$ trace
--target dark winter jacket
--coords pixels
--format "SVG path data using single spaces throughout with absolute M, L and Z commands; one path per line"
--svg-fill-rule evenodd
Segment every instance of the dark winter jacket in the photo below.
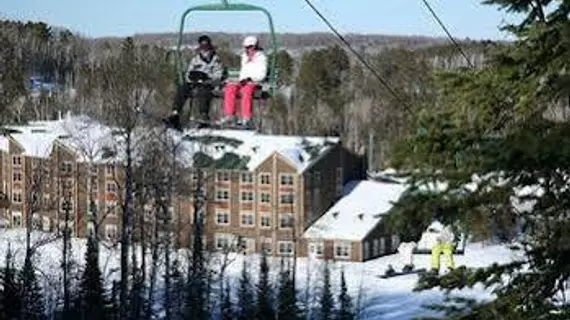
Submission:
M 218 55 L 214 52 L 209 60 L 204 57 L 198 52 L 192 59 L 189 64 L 186 72 L 194 71 L 198 71 L 206 73 L 212 81 L 216 82 L 221 80 L 223 75 L 223 65 Z

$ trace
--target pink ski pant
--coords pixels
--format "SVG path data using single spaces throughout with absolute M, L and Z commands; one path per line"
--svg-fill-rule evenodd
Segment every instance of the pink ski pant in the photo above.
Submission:
M 224 91 L 224 115 L 227 117 L 236 115 L 236 102 L 238 91 L 241 96 L 241 114 L 242 118 L 248 120 L 252 118 L 253 114 L 253 98 L 255 91 L 257 87 L 257 84 L 249 82 L 242 85 L 239 83 L 229 83 L 225 86 Z

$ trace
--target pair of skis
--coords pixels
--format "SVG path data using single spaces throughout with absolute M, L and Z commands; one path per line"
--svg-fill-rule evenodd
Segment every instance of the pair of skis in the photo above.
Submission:
M 228 123 L 224 124 L 211 121 L 196 120 L 192 120 L 187 124 L 191 127 L 195 129 L 226 129 L 249 130 L 255 130 L 254 127 L 236 123 L 234 124 Z M 144 115 L 148 119 L 158 124 L 166 127 L 166 129 L 171 129 L 180 132 L 184 131 L 176 128 L 169 123 L 167 119 L 164 119 L 154 114 L 153 114 L 142 108 L 137 108 L 136 113 Z
M 424 273 L 427 271 L 425 268 L 416 268 L 412 265 L 407 265 L 401 270 L 403 271 L 395 271 L 391 265 L 389 265 L 387 270 L 385 274 L 383 275 L 379 275 L 380 278 L 385 279 L 401 276 L 413 274 L 417 274 Z

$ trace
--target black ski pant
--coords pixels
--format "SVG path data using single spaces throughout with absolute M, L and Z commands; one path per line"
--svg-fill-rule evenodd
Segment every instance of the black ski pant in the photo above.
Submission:
M 180 115 L 187 99 L 191 98 L 193 106 L 198 109 L 200 119 L 206 121 L 210 120 L 209 115 L 210 108 L 212 97 L 212 93 L 213 87 L 209 85 L 199 84 L 194 84 L 185 82 L 184 84 L 178 87 L 175 96 L 173 109 L 177 111 Z

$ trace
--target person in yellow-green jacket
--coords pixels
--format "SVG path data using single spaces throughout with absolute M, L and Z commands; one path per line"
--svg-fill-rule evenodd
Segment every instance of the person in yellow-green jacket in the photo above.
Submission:
M 428 230 L 431 232 L 437 234 L 436 241 L 431 250 L 431 267 L 434 272 L 439 272 L 440 266 L 440 257 L 442 253 L 445 258 L 447 267 L 452 270 L 455 266 L 455 263 L 453 258 L 454 244 L 454 239 L 455 237 L 450 225 L 444 227 L 437 230 Z

